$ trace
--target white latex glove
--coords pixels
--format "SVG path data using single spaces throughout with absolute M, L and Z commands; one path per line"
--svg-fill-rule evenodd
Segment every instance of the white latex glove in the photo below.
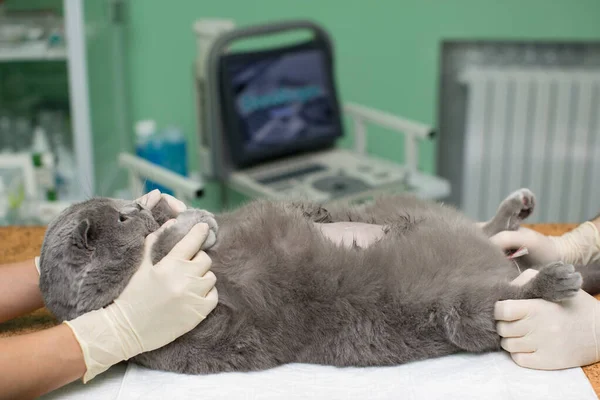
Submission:
M 498 334 L 503 337 L 501 344 L 502 348 L 511 353 L 512 359 L 520 366 L 533 369 L 552 370 L 583 366 L 600 361 L 600 356 L 598 342 L 600 338 L 600 302 L 580 289 L 576 296 L 560 303 L 554 303 L 540 299 L 518 300 L 508 300 L 497 302 L 495 306 L 495 319 L 499 321 L 496 326 Z M 537 271 L 528 269 L 513 281 L 512 284 L 523 285 L 536 275 Z
M 529 254 L 523 257 L 533 264 L 538 264 L 543 265 L 555 261 L 563 261 L 568 264 L 587 264 L 591 262 L 600 260 L 600 235 L 596 226 L 591 222 L 585 222 L 573 230 L 560 236 L 547 236 L 527 228 L 522 227 L 515 231 L 504 231 L 497 234 L 490 238 L 492 242 L 504 250 L 512 250 L 517 249 L 523 246 L 527 247 Z
M 336 244 L 351 248 L 355 242 L 360 248 L 365 248 L 369 246 L 373 243 L 381 239 L 385 234 L 385 226 L 373 224 L 354 222 L 337 222 L 335 223 L 314 223 L 325 237 Z
M 141 204 L 145 207 L 151 210 L 161 199 L 165 200 L 172 210 L 179 214 L 187 209 L 186 205 L 181 201 L 170 195 L 162 193 L 157 189 L 156 189 L 148 193 L 135 200 L 137 202 Z
M 204 224 L 196 224 L 190 231 L 158 264 L 152 266 L 151 257 L 151 248 L 161 231 L 176 221 L 172 219 L 146 238 L 144 258 L 139 269 L 132 277 L 125 289 L 114 302 L 105 308 L 90 312 L 65 323 L 71 328 L 82 349 L 87 370 L 83 378 L 84 384 L 111 366 L 141 353 L 153 350 L 163 346 L 189 331 L 197 325 L 216 307 L 218 298 L 215 286 L 216 276 L 209 271 L 212 262 L 205 252 L 199 251 L 208 233 L 208 226 Z

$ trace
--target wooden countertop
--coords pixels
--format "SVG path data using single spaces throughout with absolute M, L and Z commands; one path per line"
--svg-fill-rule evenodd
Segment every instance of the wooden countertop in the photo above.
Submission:
M 8 263 L 30 259 L 38 255 L 42 244 L 45 227 L 0 227 L 0 265 Z M 41 309 L 28 315 L 0 324 L 0 337 L 40 330 L 55 325 L 56 321 L 46 309 Z M 547 235 L 559 235 L 574 228 L 575 224 L 541 224 L 528 226 Z M 600 363 L 582 368 L 584 372 L 590 381 L 596 393 L 600 398 Z M 600 301 L 600 294 L 596 296 Z

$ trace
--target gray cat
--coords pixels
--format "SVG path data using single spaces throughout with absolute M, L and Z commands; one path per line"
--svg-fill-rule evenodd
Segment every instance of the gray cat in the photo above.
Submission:
M 159 261 L 196 222 L 208 222 L 214 235 L 205 243 L 217 281 L 219 304 L 203 323 L 165 347 L 136 356 L 132 361 L 154 369 L 196 374 L 262 370 L 292 362 L 345 366 L 385 366 L 462 352 L 482 352 L 500 350 L 492 312 L 497 300 L 539 298 L 558 302 L 574 295 L 581 286 L 583 277 L 571 266 L 558 262 L 539 267 L 540 273 L 522 288 L 508 285 L 519 273 L 517 266 L 487 240 L 489 236 L 505 229 L 515 229 L 534 208 L 534 196 L 527 190 L 519 190 L 505 200 L 494 218 L 480 227 L 450 207 L 409 197 L 385 197 L 368 206 L 324 208 L 316 204 L 258 201 L 217 217 L 203 210 L 190 209 L 177 216 L 178 222 L 162 234 L 153 249 L 153 261 Z M 150 211 L 135 203 L 98 197 L 70 207 L 49 225 L 42 248 L 40 285 L 47 308 L 63 321 L 110 304 L 123 289 L 141 261 L 144 237 L 172 216 L 163 202 Z M 339 246 L 325 238 L 313 222 L 325 222 L 352 221 L 387 225 L 385 236 L 367 248 Z

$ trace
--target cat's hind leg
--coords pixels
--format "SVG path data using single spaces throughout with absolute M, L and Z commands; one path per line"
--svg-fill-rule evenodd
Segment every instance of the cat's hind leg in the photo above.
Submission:
M 460 350 L 472 352 L 480 352 L 491 351 L 500 349 L 500 338 L 495 328 L 494 311 L 495 302 L 503 297 L 504 289 L 500 285 L 491 287 L 481 286 L 471 288 L 455 296 L 450 301 L 446 301 L 436 309 L 436 318 L 448 340 Z
M 527 299 L 540 298 L 548 301 L 559 302 L 574 296 L 582 286 L 583 280 L 582 275 L 576 271 L 574 266 L 561 261 L 557 261 L 546 265 L 539 269 L 539 273 L 527 283 L 521 287 L 518 287 L 517 297 L 511 297 L 517 299 Z
M 495 329 L 494 306 L 497 301 L 515 299 L 529 299 L 540 298 L 550 301 L 559 302 L 574 296 L 581 287 L 582 283 L 582 278 L 572 265 L 568 265 L 561 262 L 555 262 L 542 267 L 534 278 L 523 286 L 516 286 L 504 283 L 493 286 L 471 288 L 457 295 L 450 301 L 445 301 L 440 307 L 436 316 L 449 341 L 462 350 L 473 352 L 496 350 L 500 349 L 500 337 Z
M 490 220 L 480 224 L 480 227 L 487 236 L 490 237 L 502 231 L 509 230 L 517 230 L 524 219 L 525 219 L 533 212 L 535 205 L 535 195 L 528 189 L 522 188 L 510 194 L 506 199 L 502 201 L 495 216 Z

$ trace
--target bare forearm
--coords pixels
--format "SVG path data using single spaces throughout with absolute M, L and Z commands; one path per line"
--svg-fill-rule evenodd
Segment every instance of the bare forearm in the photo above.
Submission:
M 82 377 L 86 369 L 81 349 L 72 332 L 68 326 L 62 324 L 50 329 L 30 334 L 0 339 L 0 392 L 0 399 L 26 399 L 35 398 L 56 389 Z
M 10 264 L 0 266 L 0 306 L 0 322 L 2 322 L 43 307 L 43 302 L 39 287 L 39 276 L 35 266 L 34 260 L 32 259 L 26 261 Z

